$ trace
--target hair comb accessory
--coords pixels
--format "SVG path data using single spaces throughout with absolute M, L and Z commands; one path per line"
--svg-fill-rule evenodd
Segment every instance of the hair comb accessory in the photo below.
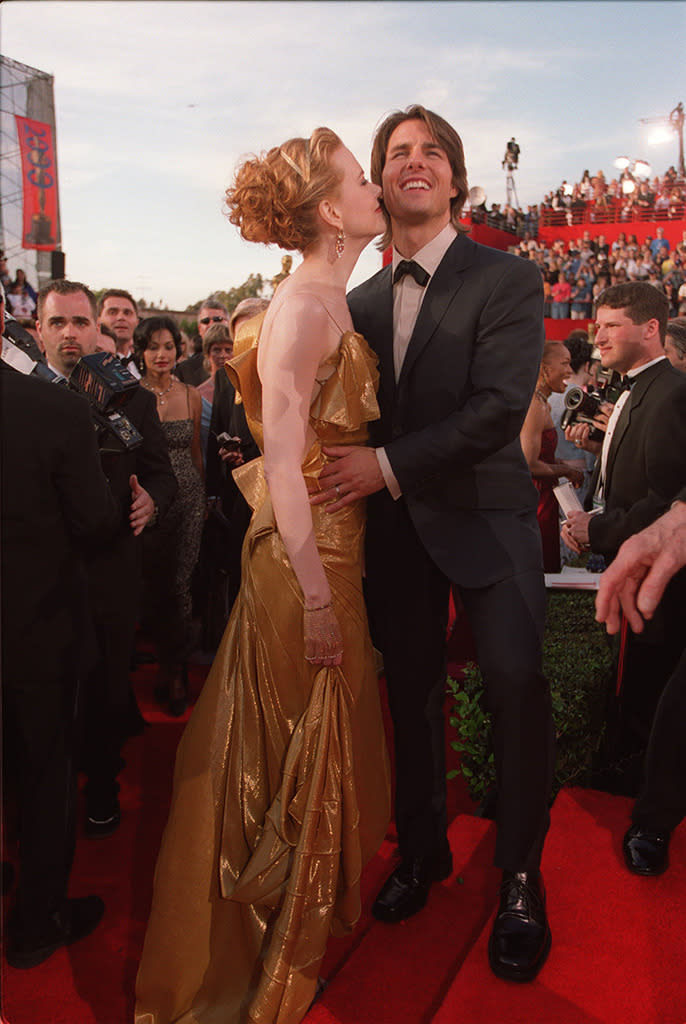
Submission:
M 309 144 L 308 143 L 306 154 L 307 161 L 305 170 L 301 169 L 296 163 L 284 150 L 280 148 L 279 152 L 281 156 L 286 162 L 303 180 L 306 184 L 309 183 L 310 175 Z

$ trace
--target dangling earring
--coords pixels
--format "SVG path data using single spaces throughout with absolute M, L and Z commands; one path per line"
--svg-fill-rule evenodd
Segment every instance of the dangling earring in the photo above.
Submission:
M 337 259 L 339 259 L 343 256 L 344 252 L 345 244 L 345 236 L 343 231 L 340 228 L 337 233 L 335 244 L 335 254 Z

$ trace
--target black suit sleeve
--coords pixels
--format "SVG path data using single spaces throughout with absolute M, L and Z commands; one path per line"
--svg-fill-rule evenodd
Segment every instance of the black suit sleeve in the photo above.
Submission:
M 686 498 L 686 388 L 673 392 L 652 409 L 646 428 L 646 439 L 642 469 L 646 478 L 646 492 L 644 497 L 634 503 L 627 509 L 618 507 L 592 517 L 589 523 L 589 538 L 591 550 L 612 557 L 626 539 L 648 526 L 663 514 L 677 497 Z M 612 487 L 618 474 L 616 469 L 613 473 Z
M 222 370 L 216 374 L 215 379 L 210 425 L 207 446 L 205 474 L 206 491 L 209 496 L 220 496 L 225 482 L 224 466 L 219 453 L 217 437 L 220 433 L 231 432 L 231 417 L 235 396 L 235 391 L 226 373 Z
M 449 416 L 416 432 L 409 433 L 388 443 L 385 450 L 403 493 L 411 492 L 441 475 L 474 466 L 517 439 L 535 387 L 543 347 L 543 291 L 540 270 L 532 264 L 515 258 L 504 264 L 480 313 L 469 368 L 470 390 L 462 404 Z M 446 374 L 450 374 L 450 367 L 445 367 Z

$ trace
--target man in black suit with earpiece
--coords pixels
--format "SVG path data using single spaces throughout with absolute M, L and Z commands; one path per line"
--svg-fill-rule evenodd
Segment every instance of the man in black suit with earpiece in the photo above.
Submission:
M 19 872 L 13 907 L 6 925 L 5 957 L 14 968 L 36 967 L 64 944 L 72 944 L 94 931 L 105 909 L 98 895 L 66 898 L 75 842 L 77 711 L 79 690 L 98 653 L 90 623 L 84 549 L 91 543 L 107 544 L 115 536 L 125 510 L 113 495 L 100 465 L 94 429 L 86 401 L 66 388 L 22 373 L 2 361 L 0 365 L 0 472 L 2 616 L 2 727 L 6 773 L 2 783 L 5 809 L 15 804 L 9 794 L 16 791 L 19 816 Z M 3 312 L 2 294 L 0 290 L 0 326 Z
M 403 920 L 424 907 L 431 884 L 451 874 L 452 861 L 447 839 L 443 705 L 446 673 L 445 642 L 450 585 L 458 591 L 474 634 L 493 724 L 497 782 L 497 865 L 504 871 L 500 901 L 489 948 L 490 965 L 499 976 L 523 982 L 535 977 L 547 957 L 551 942 L 539 865 L 547 826 L 555 751 L 549 689 L 541 670 L 545 596 L 535 491 L 519 442 L 520 429 L 533 393 L 543 345 L 543 296 L 540 270 L 530 262 L 471 242 L 458 221 L 468 190 L 462 143 L 453 128 L 442 118 L 418 105 L 388 116 L 375 134 L 371 178 L 382 187 L 389 228 L 381 244 L 393 243 L 393 262 L 348 296 L 355 325 L 379 355 L 381 419 L 371 425 L 373 449 L 328 451 L 335 458 L 319 479 L 332 509 L 368 494 L 367 575 L 370 616 L 384 660 L 394 732 L 396 780 L 396 820 L 401 861 L 380 892 L 372 912 L 387 923 Z

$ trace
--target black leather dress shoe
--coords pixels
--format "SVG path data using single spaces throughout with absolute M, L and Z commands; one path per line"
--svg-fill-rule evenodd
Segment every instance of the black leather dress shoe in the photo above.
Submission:
M 496 976 L 508 980 L 522 982 L 533 980 L 545 962 L 551 946 L 551 934 L 546 915 L 544 890 L 540 873 L 525 872 L 515 873 L 504 872 L 500 893 L 500 902 L 489 943 L 489 963 Z
M 102 918 L 105 909 L 103 901 L 96 894 L 81 898 L 74 898 L 66 900 L 62 910 L 53 914 L 43 929 L 25 931 L 9 925 L 6 955 L 7 961 L 11 967 L 18 969 L 33 968 L 46 960 L 63 945 L 70 945 L 89 935 L 97 926 Z
M 387 879 L 372 907 L 372 913 L 375 918 L 386 923 L 394 923 L 407 919 L 423 908 L 426 903 L 430 887 L 433 882 L 447 878 L 452 873 L 452 856 L 448 848 L 441 856 L 404 859 Z
M 629 828 L 624 837 L 623 844 L 623 851 L 626 864 L 629 870 L 633 873 L 645 876 L 656 876 L 661 874 L 668 868 L 668 850 L 671 833 L 667 831 L 648 829 L 638 825 L 634 825 Z

